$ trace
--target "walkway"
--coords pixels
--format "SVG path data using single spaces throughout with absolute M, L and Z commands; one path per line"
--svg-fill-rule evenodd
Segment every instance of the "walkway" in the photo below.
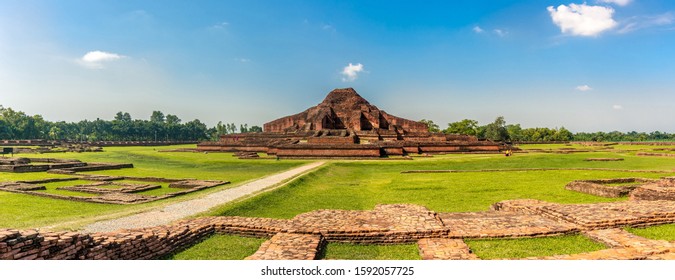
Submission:
M 295 177 L 324 164 L 324 162 L 315 162 L 280 173 L 269 176 L 263 178 L 234 188 L 228 189 L 208 195 L 204 197 L 168 205 L 160 209 L 150 211 L 116 219 L 98 222 L 85 226 L 83 232 L 107 232 L 122 229 L 142 228 L 163 225 L 206 211 L 214 207 L 264 190 L 291 178 Z

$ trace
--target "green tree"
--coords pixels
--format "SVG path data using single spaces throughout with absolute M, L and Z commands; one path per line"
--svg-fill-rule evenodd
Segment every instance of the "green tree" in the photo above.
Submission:
M 444 130 L 444 133 L 451 134 L 459 134 L 477 136 L 478 134 L 478 122 L 474 120 L 465 119 L 458 122 L 449 123 L 448 128 Z
M 505 141 L 509 140 L 509 136 L 504 118 L 505 117 L 499 116 L 494 122 L 487 125 L 485 129 L 485 138 L 490 140 L 497 141 Z
M 438 125 L 436 124 L 431 120 L 422 119 L 420 122 L 426 124 L 428 128 L 428 131 L 433 133 L 437 132 L 441 132 L 441 131 Z

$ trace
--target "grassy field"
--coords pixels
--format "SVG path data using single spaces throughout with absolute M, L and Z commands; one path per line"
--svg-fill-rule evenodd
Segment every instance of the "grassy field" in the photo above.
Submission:
M 376 204 L 411 203 L 422 205 L 439 212 L 485 211 L 495 202 L 511 199 L 537 199 L 560 203 L 593 203 L 625 200 L 625 198 L 605 198 L 565 190 L 564 185 L 574 180 L 634 177 L 653 178 L 675 175 L 675 157 L 643 157 L 634 155 L 640 151 L 649 151 L 662 146 L 613 145 L 611 149 L 598 151 L 601 147 L 570 146 L 577 149 L 595 150 L 591 152 L 565 154 L 534 152 L 538 149 L 554 151 L 571 148 L 566 145 L 529 145 L 523 147 L 531 153 L 518 153 L 512 156 L 476 154 L 417 157 L 411 161 L 349 161 L 333 160 L 318 170 L 277 189 L 246 200 L 220 206 L 202 215 L 228 215 L 282 218 L 289 219 L 300 213 L 321 209 L 371 210 Z M 0 192 L 0 227 L 27 228 L 51 225 L 68 225 L 74 227 L 97 219 L 131 213 L 173 202 L 196 197 L 303 164 L 308 161 L 282 160 L 238 160 L 230 154 L 157 152 L 168 147 L 108 147 L 104 153 L 72 153 L 36 155 L 42 157 L 74 158 L 92 162 L 132 162 L 136 167 L 132 169 L 93 172 L 98 174 L 229 180 L 232 184 L 169 200 L 134 206 L 108 205 L 66 201 Z M 603 247 L 578 235 L 546 238 L 490 240 L 470 240 L 470 247 L 483 258 L 514 258 L 572 253 L 596 250 Z M 217 235 L 196 246 L 170 257 L 174 259 L 240 259 L 253 253 L 263 240 L 223 235 Z M 415 245 L 373 246 L 342 244 L 329 244 L 323 257 L 329 259 L 416 259 L 420 256 Z M 28 173 L 22 174 L 0 173 L 0 182 L 63 176 L 43 173 Z M 651 234 L 672 240 L 673 225 L 643 229 L 628 229 L 639 234 Z M 437 173 L 401 173 L 409 170 L 456 170 L 477 172 Z M 623 157 L 624 161 L 600 162 L 585 161 L 586 158 L 610 158 Z M 518 169 L 551 168 L 559 170 L 520 170 Z M 596 170 L 577 170 L 581 168 Z
M 161 150 L 178 147 L 106 147 L 103 153 L 60 153 L 38 154 L 19 154 L 15 156 L 30 157 L 45 157 L 78 159 L 85 162 L 106 162 L 133 163 L 135 168 L 90 172 L 95 174 L 162 177 L 169 178 L 193 178 L 231 181 L 230 184 L 174 198 L 139 205 L 114 205 L 69 201 L 19 194 L 0 192 L 0 224 L 0 228 L 36 228 L 58 224 L 59 228 L 76 228 L 82 224 L 92 222 L 104 216 L 108 217 L 127 214 L 178 201 L 205 195 L 212 192 L 239 185 L 247 181 L 295 167 L 308 162 L 306 161 L 240 160 L 228 153 L 157 152 Z M 64 175 L 50 174 L 44 172 L 28 173 L 8 173 L 0 172 L 0 181 L 30 180 L 35 179 L 69 177 Z M 76 181 L 47 184 L 48 192 L 72 195 L 88 196 L 84 193 L 55 190 L 56 186 L 71 185 Z M 148 194 L 160 194 L 173 190 L 163 189 L 151 190 Z
M 369 162 L 335 162 L 282 188 L 239 203 L 227 205 L 215 210 L 210 214 L 224 215 L 255 216 L 277 218 L 291 218 L 297 214 L 317 209 L 369 210 L 377 204 L 412 203 L 423 205 L 434 211 L 443 212 L 482 211 L 487 210 L 491 204 L 503 200 L 529 198 L 561 203 L 586 203 L 616 201 L 626 198 L 604 198 L 565 190 L 564 185 L 574 180 L 632 177 L 657 178 L 674 174 L 675 159 L 646 158 L 627 155 L 625 161 L 615 162 L 587 162 L 588 153 L 578 154 L 521 154 L 509 158 L 498 155 L 452 155 L 408 161 Z M 407 170 L 437 170 L 448 169 L 457 170 L 512 169 L 516 168 L 604 168 L 634 170 L 663 170 L 669 173 L 657 173 L 591 170 L 516 171 L 495 172 L 431 173 L 400 173 Z M 592 153 L 592 156 L 610 157 L 608 153 Z

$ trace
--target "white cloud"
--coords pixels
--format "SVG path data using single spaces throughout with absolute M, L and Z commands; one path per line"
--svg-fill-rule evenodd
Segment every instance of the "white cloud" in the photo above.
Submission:
M 235 58 L 235 61 L 242 63 L 246 63 L 251 62 L 251 60 L 247 58 Z
M 621 105 L 613 105 L 612 108 L 616 110 L 622 110 L 623 108 L 623 106 Z
M 638 30 L 652 27 L 670 25 L 675 22 L 675 17 L 672 13 L 668 12 L 660 15 L 650 16 L 640 16 L 632 17 L 623 22 L 623 25 L 619 31 L 617 32 L 623 34 L 628 33 Z
M 575 89 L 579 91 L 583 91 L 583 92 L 592 90 L 594 89 L 587 85 L 579 85 L 581 86 L 577 86 Z
M 91 51 L 87 53 L 81 57 L 80 62 L 84 67 L 95 69 L 100 69 L 104 68 L 103 63 L 107 62 L 114 61 L 124 58 L 125 56 L 118 54 L 101 51 L 95 50 L 97 51 Z
M 590 6 L 585 4 L 579 4 L 561 5 L 556 8 L 552 6 L 547 7 L 554 24 L 560 27 L 562 33 L 567 33 L 579 36 L 596 36 L 601 33 L 617 26 L 617 22 L 612 17 L 614 12 L 613 8 L 600 6 Z
M 598 1 L 604 3 L 615 4 L 621 6 L 625 6 L 629 4 L 633 0 L 600 0 Z
M 344 68 L 341 74 L 343 75 L 342 81 L 346 82 L 349 81 L 353 81 L 357 79 L 359 73 L 364 71 L 364 67 L 361 63 L 355 64 L 349 63 L 349 65 L 345 67 Z
M 504 36 L 508 35 L 508 31 L 506 31 L 502 29 L 494 29 L 493 32 L 500 37 L 506 37 Z
M 211 28 L 216 29 L 221 29 L 225 28 L 230 24 L 227 22 L 221 22 L 216 24 L 215 24 L 211 26 Z
M 474 26 L 472 29 L 474 32 L 480 34 L 478 33 L 482 33 L 485 31 L 479 26 Z
M 335 31 L 336 31 L 336 30 L 334 26 L 330 24 L 323 24 L 321 27 L 322 30 Z

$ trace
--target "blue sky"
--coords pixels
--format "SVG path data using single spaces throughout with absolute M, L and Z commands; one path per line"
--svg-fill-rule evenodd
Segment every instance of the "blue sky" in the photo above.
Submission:
M 148 119 L 153 109 L 177 115 L 185 121 L 197 118 L 211 126 L 220 121 L 257 125 L 317 105 L 333 88 L 353 87 L 370 102 L 392 114 L 416 120 L 429 118 L 445 128 L 447 123 L 467 118 L 487 123 L 502 115 L 508 123 L 519 123 L 524 127 L 565 127 L 573 131 L 675 131 L 675 1 L 637 0 L 541 1 L 276 1 L 28 1 L 0 0 L 0 104 L 53 120 L 111 119 L 118 110 L 128 112 L 135 118 Z

